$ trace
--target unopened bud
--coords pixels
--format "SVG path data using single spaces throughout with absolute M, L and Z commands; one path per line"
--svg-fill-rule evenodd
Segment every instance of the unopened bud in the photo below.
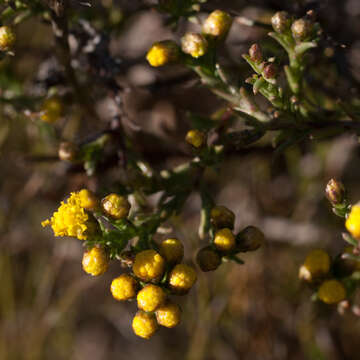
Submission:
M 267 65 L 266 65 L 263 71 L 264 77 L 267 79 L 274 79 L 277 75 L 277 68 L 275 64 L 271 63 Z
M 65 161 L 74 161 L 77 157 L 79 150 L 76 144 L 69 142 L 65 141 L 67 142 L 62 142 L 59 147 L 58 154 L 60 160 Z
M 195 129 L 188 131 L 185 138 L 186 142 L 193 146 L 193 147 L 198 148 L 202 147 L 206 142 L 206 137 L 205 133 Z
M 223 11 L 219 10 L 215 10 L 208 16 L 203 25 L 202 30 L 204 34 L 209 35 L 215 37 L 222 38 L 226 36 L 230 28 L 232 23 L 232 19 L 230 15 Z
M 148 52 L 146 57 L 150 65 L 154 67 L 164 66 L 164 65 L 175 62 L 179 59 L 180 54 L 180 50 L 178 46 L 174 41 L 170 40 L 167 40 L 154 43 Z
M 340 204 L 344 201 L 345 197 L 345 189 L 342 183 L 334 179 L 332 179 L 327 183 L 325 191 L 327 199 L 334 205 Z
M 13 31 L 10 27 L 6 26 L 1 26 L 0 29 L 0 50 L 2 51 L 6 51 L 11 50 L 15 42 L 16 37 Z
M 233 229 L 234 227 L 235 218 L 235 214 L 229 209 L 223 206 L 216 206 L 211 209 L 210 218 L 210 220 L 213 226 L 217 229 L 226 228 Z
M 289 15 L 286 11 L 282 11 L 275 13 L 273 17 L 271 19 L 272 26 L 276 33 L 282 33 L 289 29 L 291 23 L 291 19 Z
M 200 34 L 194 33 L 187 33 L 182 37 L 181 41 L 181 45 L 183 52 L 190 55 L 195 58 L 197 58 L 203 56 L 207 51 L 208 47 L 208 43 L 204 36 Z
M 254 226 L 248 226 L 240 232 L 237 236 L 238 248 L 240 252 L 254 251 L 261 247 L 264 243 L 265 239 L 265 237 L 262 231 L 256 227 Z
M 120 219 L 125 218 L 128 216 L 130 209 L 130 204 L 126 197 L 118 195 L 119 194 L 112 193 L 103 198 L 101 202 L 102 208 L 105 213 L 111 217 L 115 219 Z
M 291 27 L 292 34 L 295 40 L 300 41 L 302 41 L 310 37 L 312 33 L 313 29 L 313 24 L 310 20 L 303 18 L 302 18 L 295 21 L 294 22 Z
M 202 271 L 206 272 L 211 271 L 213 271 L 217 269 L 221 263 L 221 257 L 218 253 L 218 252 L 213 249 L 209 246 L 199 250 L 198 254 L 197 252 L 196 260 L 198 264 Z
M 256 63 L 260 63 L 263 60 L 262 53 L 261 49 L 259 45 L 255 43 L 249 49 L 249 53 L 250 59 Z

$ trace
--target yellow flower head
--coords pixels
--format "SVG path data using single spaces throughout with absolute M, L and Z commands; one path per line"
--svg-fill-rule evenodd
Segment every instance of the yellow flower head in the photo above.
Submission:
M 315 249 L 310 252 L 307 256 L 304 263 L 300 268 L 299 273 L 300 278 L 307 281 L 311 281 L 317 278 L 324 276 L 329 272 L 330 268 L 330 261 L 331 263 L 330 257 L 326 251 L 319 249 Z
M 185 138 L 186 142 L 196 148 L 200 148 L 201 147 L 205 144 L 206 140 L 206 137 L 204 133 L 198 130 L 194 129 L 189 131 L 188 131 Z
M 134 277 L 128 274 L 123 274 L 118 277 L 114 279 L 113 280 L 111 284 L 111 292 L 114 298 L 117 300 L 121 301 L 133 299 L 136 295 L 137 287 L 138 289 L 138 284 Z
M 61 204 L 57 211 L 54 213 L 50 220 L 46 220 L 41 223 L 43 227 L 51 225 L 55 236 L 66 236 L 75 237 L 81 240 L 86 240 L 93 227 L 88 215 L 82 206 L 81 208 L 79 197 L 76 193 L 72 193 L 69 199 L 65 202 L 61 202 Z
M 333 279 L 329 280 L 327 280 L 323 282 L 318 291 L 318 296 L 320 300 L 327 304 L 334 304 L 338 303 L 346 298 L 346 291 L 342 283 L 337 280 Z
M 230 251 L 234 249 L 236 244 L 235 238 L 233 234 L 230 229 L 226 228 L 219 230 L 215 233 L 214 244 L 216 248 L 220 251 L 226 252 Z
M 235 220 L 235 214 L 230 210 L 224 206 L 216 206 L 211 209 L 210 217 L 211 221 L 215 228 L 219 229 L 224 228 L 226 228 L 233 229 Z
M 103 210 L 105 213 L 115 219 L 120 219 L 125 218 L 128 216 L 130 209 L 130 204 L 127 199 L 126 197 L 118 195 L 114 193 L 107 195 L 101 202 Z
M 155 318 L 153 314 L 150 314 L 142 311 L 138 311 L 133 320 L 132 325 L 134 333 L 138 336 L 147 339 L 154 335 L 158 328 L 158 325 Z
M 197 257 L 196 258 L 198 264 L 202 271 L 206 272 L 211 271 L 213 271 L 217 269 L 221 263 L 221 257 L 218 253 L 218 252 L 213 249 L 209 246 L 204 248 L 203 248 L 197 253 Z
M 137 298 L 138 308 L 147 312 L 151 312 L 155 311 L 158 307 L 164 303 L 166 299 L 166 295 L 162 288 L 156 285 L 150 284 L 148 284 L 138 293 Z
M 189 32 L 184 35 L 181 40 L 181 44 L 183 52 L 188 54 L 195 58 L 197 58 L 203 56 L 207 51 L 208 47 L 208 43 L 204 36 L 200 34 Z
M 184 247 L 182 243 L 178 239 L 174 238 L 170 238 L 165 240 L 160 244 L 159 251 L 162 257 L 169 263 L 180 263 L 184 255 Z
M 41 120 L 45 122 L 52 123 L 56 122 L 61 116 L 63 111 L 63 107 L 62 103 L 59 98 L 54 96 L 47 99 L 46 99 L 42 105 L 41 110 L 42 111 Z
M 169 279 L 169 283 L 170 287 L 175 293 L 180 294 L 186 294 L 194 284 L 197 280 L 197 276 L 196 272 L 193 267 L 189 266 L 185 264 L 179 264 L 174 267 L 170 273 Z
M 136 255 L 133 267 L 133 271 L 136 276 L 144 281 L 154 281 L 159 280 L 162 276 L 164 272 L 165 268 L 165 262 L 162 256 L 154 250 L 150 249 L 151 250 L 145 250 L 141 252 Z
M 0 29 L 0 49 L 1 51 L 5 51 L 10 50 L 13 46 L 15 42 L 16 38 L 14 33 L 12 29 L 10 27 L 6 26 L 1 26 Z
M 93 276 L 97 276 L 101 275 L 107 271 L 108 267 L 108 259 L 106 254 L 103 248 L 98 247 L 94 247 L 89 251 L 85 252 L 83 256 L 82 263 L 83 270 L 87 273 L 92 275 Z
M 253 251 L 257 250 L 259 248 L 264 244 L 265 238 L 264 234 L 261 230 L 254 226 L 247 226 L 246 228 L 242 230 L 238 236 L 239 242 L 239 248 L 242 252 Z
M 181 311 L 180 306 L 170 301 L 168 301 L 163 305 L 159 307 L 156 311 L 156 317 L 158 324 L 165 327 L 172 328 L 179 324 L 179 323 L 181 319 Z
M 214 36 L 212 37 L 217 37 L 221 38 L 225 36 L 228 32 L 230 28 L 232 23 L 232 19 L 230 15 L 223 11 L 219 10 L 215 10 L 208 16 L 203 25 L 202 30 L 204 34 Z
M 179 48 L 177 44 L 173 41 L 169 40 L 164 40 L 166 41 L 162 41 L 154 43 L 148 52 L 146 58 L 151 66 L 156 67 L 162 66 L 177 61 L 179 57 Z
M 360 239 L 360 205 L 358 204 L 357 204 L 352 206 L 351 211 L 346 221 L 345 225 L 347 229 L 351 234 L 354 238 Z

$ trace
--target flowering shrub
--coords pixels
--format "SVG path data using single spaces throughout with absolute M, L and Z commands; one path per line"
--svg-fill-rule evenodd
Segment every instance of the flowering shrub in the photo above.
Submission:
M 132 302 L 138 306 L 131 323 L 134 334 L 145 339 L 151 338 L 160 327 L 175 328 L 188 313 L 180 308 L 181 296 L 190 296 L 202 272 L 222 271 L 225 263 L 247 266 L 245 253 L 258 251 L 265 243 L 266 233 L 246 216 L 240 228 L 235 224 L 238 219 L 230 205 L 219 202 L 212 192 L 212 184 L 222 179 L 222 166 L 232 154 L 255 151 L 264 143 L 273 149 L 273 158 L 283 160 L 295 172 L 291 155 L 287 151 L 311 141 L 327 139 L 345 133 L 358 134 L 359 101 L 356 97 L 340 98 L 326 87 L 315 70 L 317 57 L 332 55 L 320 21 L 313 10 L 292 14 L 285 11 L 274 12 L 260 21 L 246 18 L 229 9 L 214 8 L 208 1 L 185 0 L 162 0 L 144 3 L 144 9 L 150 9 L 165 19 L 168 30 L 176 30 L 169 39 L 152 39 L 153 43 L 138 63 L 148 71 L 152 69 L 155 84 L 168 89 L 169 84 L 161 85 L 162 74 L 175 68 L 196 87 L 213 94 L 215 112 L 211 114 L 187 113 L 180 141 L 161 141 L 134 122 L 126 103 L 127 98 L 137 102 L 143 87 L 153 85 L 143 84 L 136 87 L 126 81 L 126 61 L 113 56 L 110 39 L 117 37 L 126 16 L 109 5 L 104 18 L 96 18 L 92 12 L 86 13 L 85 8 L 94 6 L 89 1 L 74 5 L 71 0 L 9 0 L 0 5 L 0 60 L 9 63 L 17 56 L 17 28 L 28 21 L 41 21 L 52 28 L 57 56 L 40 66 L 34 86 L 28 91 L 21 87 L 0 92 L 1 101 L 6 104 L 0 111 L 12 120 L 18 113 L 35 127 L 52 154 L 36 154 L 35 159 L 59 162 L 67 174 L 76 172 L 81 180 L 68 181 L 66 188 L 71 188 L 57 210 L 40 224 L 51 229 L 55 237 L 69 237 L 79 239 L 83 248 L 82 269 L 93 277 L 103 276 L 112 266 L 118 273 L 107 285 L 115 302 Z M 299 267 L 299 278 L 313 291 L 312 300 L 321 306 L 336 305 L 341 314 L 350 309 L 356 315 L 360 314 L 354 299 L 360 272 L 360 205 L 349 203 L 343 183 L 331 179 L 326 188 L 326 195 L 335 214 L 343 219 L 347 232 L 342 235 L 347 245 L 335 258 L 323 249 L 312 249 Z M 235 27 L 240 24 L 266 30 L 266 40 L 247 44 L 240 60 L 236 62 L 226 50 Z M 179 237 L 173 225 L 195 193 L 200 201 L 193 208 L 199 219 L 195 255 L 191 258 L 190 241 L 185 230 Z M 81 119 L 78 124 L 69 125 L 68 118 Z M 102 106 L 112 109 L 104 117 L 101 112 Z M 94 105 L 95 99 L 104 98 L 104 104 Z M 178 158 L 168 162 L 171 152 Z M 272 194 L 269 190 L 264 204 Z M 93 119 L 90 126 L 85 119 Z

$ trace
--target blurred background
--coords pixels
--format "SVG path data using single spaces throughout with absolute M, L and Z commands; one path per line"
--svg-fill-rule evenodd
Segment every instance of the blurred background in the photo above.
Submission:
M 325 248 L 334 256 L 344 248 L 341 233 L 344 229 L 342 220 L 333 215 L 324 195 L 325 184 L 332 177 L 343 180 L 353 203 L 360 198 L 360 175 L 358 138 L 349 133 L 317 141 L 306 141 L 290 148 L 280 155 L 273 151 L 270 135 L 253 147 L 229 154 L 218 170 L 209 170 L 206 177 L 216 202 L 231 209 L 236 213 L 236 231 L 250 224 L 261 227 L 266 236 L 266 247 L 244 256 L 245 266 L 225 263 L 214 273 L 200 273 L 197 285 L 188 296 L 179 299 L 183 312 L 182 324 L 174 329 L 162 329 L 148 342 L 132 334 L 131 321 L 137 304 L 115 302 L 109 291 L 111 280 L 121 272 L 120 264 L 114 261 L 105 275 L 95 279 L 86 275 L 81 268 L 82 243 L 74 239 L 55 238 L 50 230 L 41 228 L 40 223 L 54 212 L 60 202 L 71 192 L 86 186 L 101 195 L 121 182 L 125 175 L 122 167 L 115 163 L 88 177 L 81 168 L 58 161 L 57 152 L 60 141 L 67 140 L 81 143 L 107 128 L 119 110 L 109 91 L 98 84 L 96 69 L 107 69 L 121 89 L 121 114 L 127 118 L 125 126 L 145 158 L 159 171 L 190 160 L 192 151 L 185 145 L 184 137 L 190 126 L 190 114 L 209 116 L 226 105 L 200 85 L 194 74 L 179 65 L 158 70 L 150 67 L 145 60 L 146 52 L 153 42 L 170 38 L 177 40 L 189 29 L 200 30 L 200 25 L 182 19 L 176 28 L 168 27 L 166 16 L 153 9 L 154 1 L 89 0 L 91 7 L 71 2 L 73 20 L 69 40 L 73 56 L 72 65 L 84 87 L 88 89 L 96 116 L 88 116 L 71 92 L 56 57 L 57 48 L 49 21 L 39 16 L 31 17 L 16 27 L 15 56 L 2 59 L 0 65 L 0 359 L 149 359 L 241 359 L 246 360 L 359 359 L 360 321 L 353 315 L 338 315 L 335 308 L 316 305 L 310 301 L 311 292 L 297 280 L 298 268 L 309 250 L 316 247 Z M 310 9 L 315 10 L 325 33 L 323 41 L 310 60 L 309 83 L 334 99 L 358 97 L 360 77 L 360 2 L 356 0 L 289 1 L 271 0 L 209 0 L 198 14 L 199 23 L 213 9 L 219 8 L 244 17 L 268 23 L 274 11 L 284 10 L 301 17 Z M 236 19 L 220 56 L 226 64 L 236 69 L 241 82 L 252 73 L 241 57 L 253 42 L 259 42 L 270 57 L 279 48 L 266 34 L 266 28 L 246 26 Z M 174 235 L 184 242 L 186 258 L 192 261 L 200 245 L 197 235 L 200 205 L 199 195 L 194 193 L 186 203 L 183 213 L 170 221 Z M 54 89 L 62 96 L 65 109 L 63 118 L 54 125 L 44 124 L 37 115 L 42 98 Z M 98 38 L 109 50 L 109 58 L 99 59 Z M 106 62 L 118 58 L 116 63 Z

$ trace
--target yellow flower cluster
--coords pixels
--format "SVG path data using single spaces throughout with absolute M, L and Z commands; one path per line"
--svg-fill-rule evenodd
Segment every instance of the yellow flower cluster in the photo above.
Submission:
M 303 265 L 300 266 L 299 273 L 299 278 L 307 282 L 313 286 L 317 287 L 317 296 L 319 300 L 327 304 L 336 304 L 345 299 L 346 297 L 346 291 L 344 286 L 341 281 L 333 278 L 329 278 L 331 273 L 339 272 L 340 265 L 344 266 L 343 262 L 332 262 L 328 253 L 320 249 L 314 249 L 306 257 Z
M 56 122 L 62 115 L 63 111 L 63 105 L 61 101 L 58 97 L 54 96 L 45 100 L 41 108 L 41 113 L 40 119 L 45 122 L 52 123 Z
M 182 243 L 178 239 L 170 238 L 163 241 L 159 246 L 159 252 L 153 249 L 144 250 L 137 253 L 132 265 L 132 274 L 123 274 L 113 280 L 111 286 L 111 293 L 116 300 L 131 300 L 136 298 L 139 311 L 135 315 L 132 325 L 134 333 L 142 338 L 149 339 L 156 331 L 159 325 L 170 328 L 176 326 L 180 321 L 181 315 L 181 311 L 179 306 L 168 299 L 168 294 L 181 295 L 187 293 L 196 281 L 197 276 L 195 270 L 190 266 L 184 264 L 180 264 L 184 254 L 184 248 Z M 165 275 L 167 269 L 169 275 Z
M 88 202 L 91 203 L 90 198 L 90 192 L 87 190 L 82 190 L 79 192 L 73 192 L 67 200 L 67 202 L 61 202 L 60 206 L 50 219 L 46 220 L 40 224 L 44 227 L 50 225 L 54 231 L 54 235 L 64 237 L 64 236 L 75 237 L 81 240 L 86 240 L 93 230 L 94 227 L 90 220 L 89 214 L 86 211 L 88 204 Z
M 240 252 L 255 251 L 264 243 L 264 234 L 259 229 L 254 226 L 248 226 L 235 236 L 233 232 L 235 220 L 235 214 L 229 209 L 224 206 L 215 205 L 210 212 L 210 222 L 214 233 L 212 246 L 207 246 L 199 250 L 196 258 L 197 262 L 203 272 L 216 270 L 221 263 L 222 259 Z
M 219 10 L 215 10 L 206 19 L 202 28 L 202 34 L 199 33 L 189 32 L 184 35 L 181 40 L 181 52 L 179 47 L 173 40 L 167 40 L 154 43 L 149 50 L 146 56 L 147 60 L 151 66 L 156 67 L 163 66 L 172 63 L 181 62 L 188 55 L 196 59 L 203 56 L 208 52 L 211 43 L 218 39 L 224 39 L 226 36 L 232 24 L 232 19 L 230 15 L 223 11 Z

